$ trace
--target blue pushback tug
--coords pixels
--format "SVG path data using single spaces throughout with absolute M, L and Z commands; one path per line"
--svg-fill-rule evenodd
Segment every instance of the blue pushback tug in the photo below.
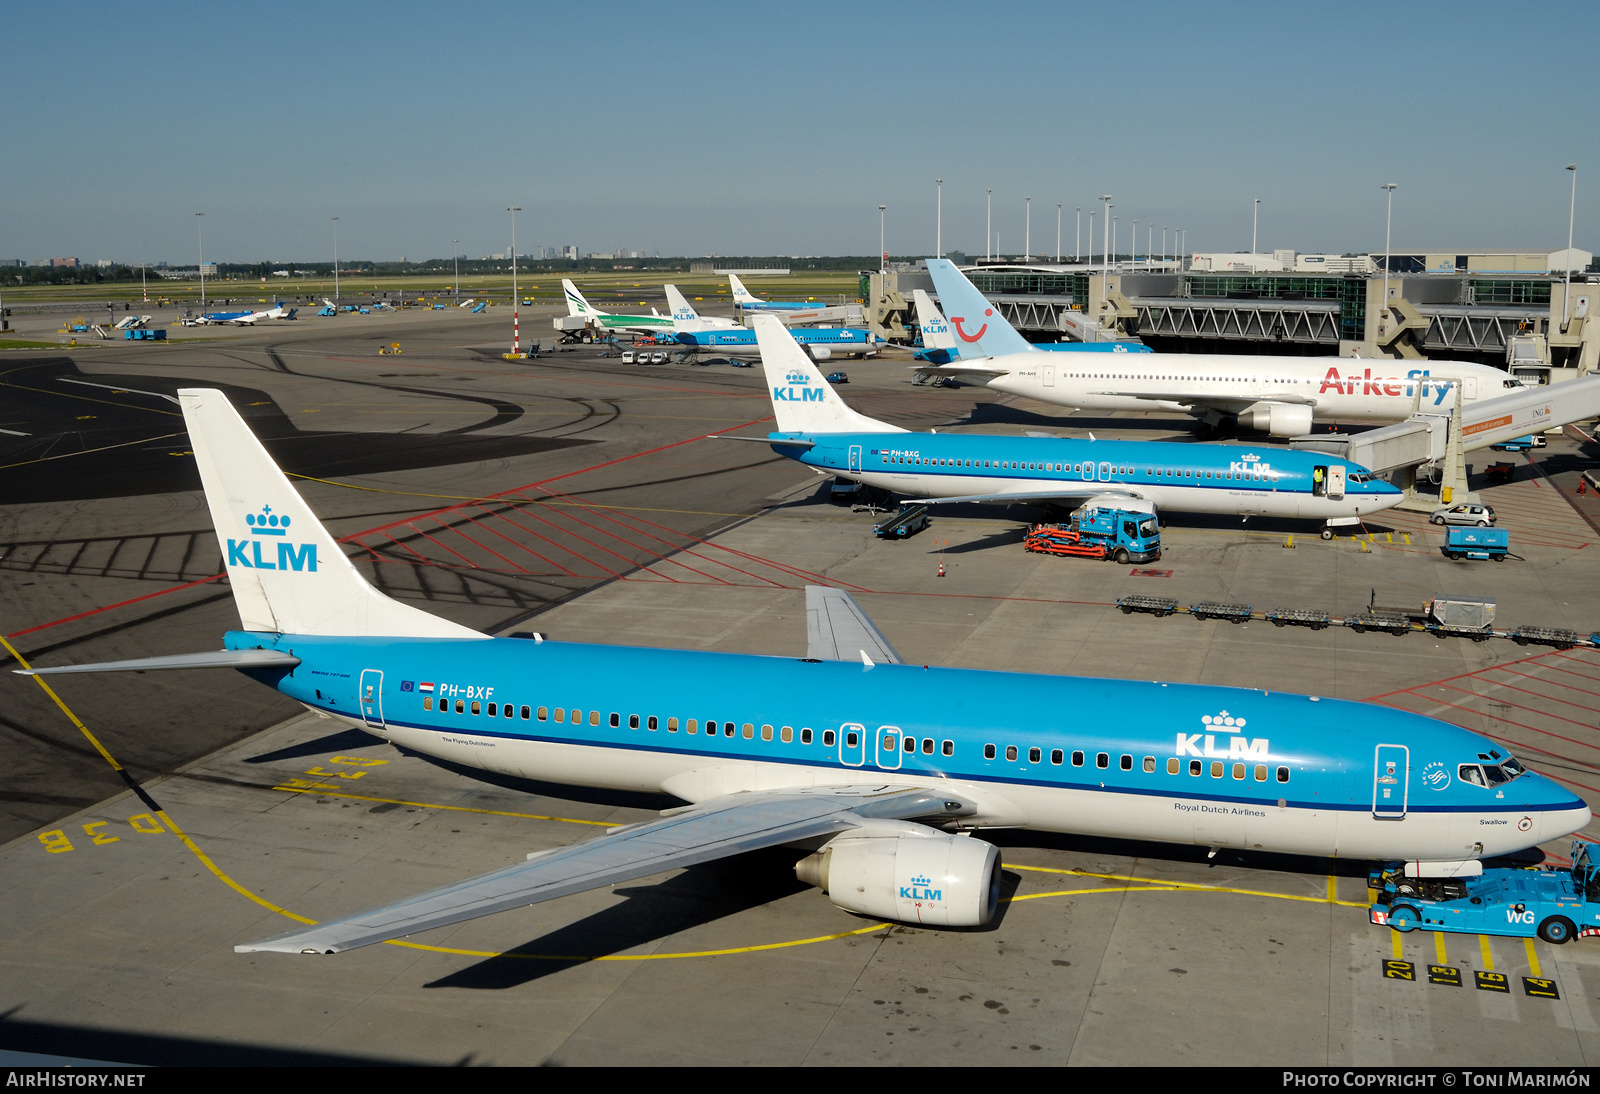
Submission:
M 1369 887 L 1379 892 L 1369 910 L 1370 921 L 1404 933 L 1415 929 L 1521 937 L 1538 937 L 1552 944 L 1562 944 L 1577 936 L 1600 935 L 1600 867 L 1590 861 L 1591 843 L 1573 840 L 1570 868 L 1527 869 L 1515 868 L 1486 869 L 1477 877 L 1421 878 L 1408 876 L 1402 863 L 1369 874 Z

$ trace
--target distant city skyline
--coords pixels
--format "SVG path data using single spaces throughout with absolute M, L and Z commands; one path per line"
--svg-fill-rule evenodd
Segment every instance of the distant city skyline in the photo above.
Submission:
M 0 201 L 0 255 L 194 265 L 197 212 L 203 212 L 207 262 L 331 261 L 335 215 L 342 258 L 383 262 L 507 252 L 510 204 L 519 205 L 519 251 L 561 246 L 678 255 L 873 255 L 883 206 L 886 249 L 898 256 L 934 253 L 936 177 L 941 178 L 944 250 L 984 255 L 987 190 L 1001 251 L 1054 257 L 1059 202 L 1065 255 L 1110 193 L 1120 252 L 1161 246 L 1161 227 L 1187 229 L 1187 252 L 1249 250 L 1257 198 L 1259 248 L 1338 253 L 1383 250 L 1384 182 L 1394 182 L 1393 248 L 1398 251 L 1556 251 L 1566 246 L 1570 162 L 1579 163 L 1575 247 L 1596 251 L 1600 180 L 1593 66 L 1600 25 L 1586 5 L 1560 2 L 1532 7 L 1515 24 L 1490 3 L 1299 5 L 1130 3 L 1115 10 L 1080 4 L 1018 4 L 979 14 L 970 5 L 860 6 L 819 2 L 797 12 L 744 5 L 591 4 L 579 7 L 384 5 L 381 18 L 335 17 L 320 3 L 226 9 L 178 2 L 155 18 L 112 4 L 18 6 L 6 16 L 11 52 L 4 130 L 11 168 Z

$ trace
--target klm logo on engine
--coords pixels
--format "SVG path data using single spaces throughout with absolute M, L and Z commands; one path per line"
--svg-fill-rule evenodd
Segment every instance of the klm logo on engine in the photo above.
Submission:
M 793 369 L 786 374 L 785 379 L 790 387 L 774 387 L 771 392 L 775 401 L 813 402 L 825 402 L 825 393 L 823 389 L 811 387 L 809 375 L 802 369 Z
M 1216 715 L 1204 715 L 1201 720 L 1204 726 L 1213 731 L 1190 734 L 1178 733 L 1176 740 L 1176 755 L 1215 759 L 1266 761 L 1270 758 L 1270 741 L 1265 738 L 1254 739 L 1228 732 L 1220 733 L 1215 731 L 1244 730 L 1246 719 L 1229 715 L 1225 710 Z M 1220 737 L 1226 737 L 1228 742 L 1224 747 L 1218 743 Z
M 915 876 L 910 879 L 910 885 L 899 887 L 899 894 L 901 899 L 933 902 L 942 901 L 942 890 L 931 888 L 931 879 L 925 876 Z
M 273 537 L 276 541 L 251 538 L 241 540 L 227 539 L 227 565 L 253 569 L 317 572 L 317 556 L 315 543 L 295 544 L 287 541 L 291 518 L 273 513 L 270 506 L 264 506 L 260 514 L 248 514 L 245 519 L 254 537 Z

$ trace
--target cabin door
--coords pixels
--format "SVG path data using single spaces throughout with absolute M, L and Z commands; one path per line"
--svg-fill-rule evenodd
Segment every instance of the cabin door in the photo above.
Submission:
M 1041 366 L 1041 371 L 1042 385 L 1045 387 L 1055 387 L 1055 365 L 1046 363 Z
M 1380 744 L 1375 749 L 1375 766 L 1372 813 L 1376 819 L 1404 819 L 1407 811 L 1409 749 L 1402 745 Z
M 1346 470 L 1342 465 L 1332 465 L 1327 468 L 1327 497 L 1333 500 L 1342 500 L 1345 494 Z
M 861 724 L 845 723 L 840 727 L 839 734 L 840 762 L 846 766 L 859 767 L 864 763 L 866 731 Z
M 364 720 L 369 727 L 380 730 L 385 728 L 384 724 L 381 701 L 382 681 L 383 674 L 381 670 L 368 669 L 362 671 L 359 683 L 359 703 Z

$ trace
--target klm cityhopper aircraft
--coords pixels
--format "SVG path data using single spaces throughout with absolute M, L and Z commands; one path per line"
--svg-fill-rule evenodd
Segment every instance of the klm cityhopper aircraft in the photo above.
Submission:
M 1499 368 L 1468 362 L 1243 355 L 1148 354 L 1063 360 L 1039 355 L 950 261 L 932 258 L 927 264 L 944 312 L 962 347 L 962 360 L 945 365 L 919 364 L 919 371 L 952 377 L 1047 403 L 1094 410 L 1175 410 L 1194 414 L 1213 427 L 1226 422 L 1284 437 L 1306 436 L 1317 421 L 1400 422 L 1419 410 L 1453 411 L 1457 390 L 1463 403 L 1500 396 L 1525 385 Z M 981 359 L 968 360 L 970 346 Z
M 749 292 L 737 276 L 730 273 L 729 279 L 735 306 L 743 311 L 756 312 L 801 312 L 811 310 L 821 310 L 827 308 L 826 304 L 813 301 L 804 301 L 775 302 L 758 297 Z
M 242 624 L 221 651 L 34 672 L 233 667 L 305 705 L 407 749 L 504 775 L 672 795 L 689 804 L 640 823 L 409 899 L 235 948 L 240 951 L 336 952 L 763 847 L 798 846 L 797 873 L 851 913 L 928 925 L 980 925 L 995 914 L 1000 884 L 999 852 L 973 833 L 1002 826 L 1287 853 L 1447 864 L 1511 852 L 1575 832 L 1591 818 L 1584 801 L 1522 766 L 1494 740 L 1408 712 L 1342 701 L 1245 689 L 908 666 L 844 592 L 807 588 L 807 657 L 751 656 L 490 637 L 387 598 L 362 577 L 218 390 L 181 389 L 180 400 Z
M 1403 492 L 1358 465 L 1320 453 L 1217 445 L 951 433 L 914 433 L 860 414 L 850 408 L 794 343 L 792 334 L 768 316 L 754 319 L 778 429 L 762 439 L 776 451 L 825 473 L 841 476 L 930 503 L 993 502 L 1044 502 L 1099 497 L 1116 507 L 1131 498 L 1168 511 L 1319 519 L 1337 527 L 1398 504 Z

